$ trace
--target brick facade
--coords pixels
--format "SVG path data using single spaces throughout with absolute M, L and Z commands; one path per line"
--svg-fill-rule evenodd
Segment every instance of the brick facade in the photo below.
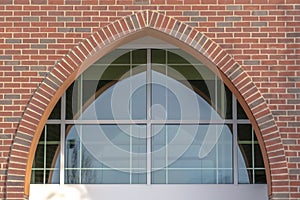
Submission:
M 1 141 L 0 199 L 25 199 L 27 193 L 26 189 L 29 179 L 26 175 L 27 163 L 36 139 L 49 113 L 64 90 L 84 67 L 127 39 L 143 34 L 148 34 L 170 40 L 203 59 L 209 65 L 217 66 L 253 115 L 253 122 L 257 127 L 268 163 L 269 171 L 270 199 L 300 199 L 300 82 L 300 6 L 298 0 L 134 0 L 64 0 L 1 0 L 0 5 L 0 113 L 0 137 Z

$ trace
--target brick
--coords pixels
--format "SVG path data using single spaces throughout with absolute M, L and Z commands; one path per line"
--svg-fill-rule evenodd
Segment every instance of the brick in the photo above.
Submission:
M 10 43 L 14 44 L 17 43 L 21 43 L 21 39 L 6 39 L 6 43 Z
M 254 10 L 253 12 L 252 10 L 252 15 L 257 16 L 263 16 L 268 15 L 268 11 L 264 10 Z
M 12 4 L 13 1 L 11 0 L 1 0 L 0 3 L 0 5 L 3 5 Z
M 300 32 L 296 32 L 294 33 L 287 33 L 287 37 L 300 37 Z
M 260 61 L 258 60 L 246 60 L 245 62 L 244 60 L 244 65 L 259 65 L 260 63 Z
M 41 4 L 47 4 L 47 0 L 31 0 L 31 4 L 36 4 L 40 5 Z
M 23 21 L 35 22 L 34 21 L 36 22 L 39 21 L 39 17 L 25 17 L 27 16 L 23 17 Z
M 20 99 L 20 95 L 18 94 L 5 94 L 4 97 L 4 99 Z
M 229 22 L 237 21 L 241 21 L 242 18 L 237 16 L 233 16 L 235 17 L 225 17 L 225 21 L 231 21 Z
M 0 55 L 0 60 L 12 60 L 12 56 L 10 55 Z
M 75 32 L 88 32 L 86 33 L 91 32 L 91 28 L 75 28 Z
M 217 22 L 217 27 L 233 27 L 233 23 L 231 22 Z
M 70 22 L 74 21 L 74 17 L 64 17 L 60 16 L 56 19 L 59 21 L 62 21 L 67 22 L 67 21 L 69 22 L 72 21 Z
M 261 27 L 265 27 L 269 24 L 266 22 L 251 22 L 251 26 L 257 26 Z
M 183 11 L 183 15 L 186 16 L 199 16 L 200 12 L 199 14 L 199 11 Z
M 242 10 L 242 6 L 240 5 L 227 5 L 226 8 L 226 10 Z
M 58 28 L 58 32 L 74 32 L 74 28 Z

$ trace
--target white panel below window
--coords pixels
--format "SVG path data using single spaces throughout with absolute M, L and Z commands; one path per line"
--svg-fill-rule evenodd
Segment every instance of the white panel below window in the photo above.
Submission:
M 140 200 L 165 200 L 169 199 L 176 200 L 197 200 L 202 199 L 213 200 L 218 199 L 227 200 L 241 200 L 239 199 L 248 200 L 268 200 L 267 191 L 267 184 L 241 185 L 70 185 L 62 185 L 32 184 L 30 187 L 30 196 L 29 200 L 96 200 L 100 199 L 111 200 L 121 199 Z

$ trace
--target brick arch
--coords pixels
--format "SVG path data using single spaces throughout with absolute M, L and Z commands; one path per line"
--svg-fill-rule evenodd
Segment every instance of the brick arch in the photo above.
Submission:
M 51 111 L 62 94 L 66 89 L 81 72 L 96 60 L 116 47 L 137 37 L 144 35 L 150 35 L 167 40 L 181 47 L 198 58 L 213 69 L 218 69 L 221 73 L 225 81 L 240 100 L 244 108 L 250 115 L 250 119 L 256 128 L 262 149 L 269 173 L 268 179 L 269 189 L 269 194 L 274 196 L 272 198 L 289 195 L 288 187 L 284 188 L 276 188 L 276 182 L 283 181 L 288 182 L 288 172 L 284 149 L 282 143 L 277 127 L 269 108 L 259 91 L 246 72 L 218 45 L 213 41 L 195 29 L 175 19 L 153 11 L 143 11 L 123 18 L 108 25 L 92 35 L 73 49 L 54 66 L 36 90 L 27 106 L 14 138 L 9 161 L 8 166 L 6 186 L 6 199 L 19 198 L 25 198 L 29 193 L 29 185 L 31 169 L 31 165 L 38 140 L 45 123 Z M 276 173 L 281 174 L 281 176 L 276 176 Z

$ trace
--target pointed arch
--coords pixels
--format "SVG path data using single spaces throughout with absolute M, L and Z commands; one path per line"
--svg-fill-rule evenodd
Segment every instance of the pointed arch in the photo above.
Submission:
M 14 138 L 8 165 L 8 174 L 6 184 L 6 194 L 19 192 L 19 195 L 27 196 L 29 193 L 31 166 L 37 143 L 43 128 L 53 108 L 60 97 L 68 87 L 76 78 L 80 74 L 94 62 L 103 56 L 119 46 L 137 38 L 148 35 L 159 38 L 180 47 L 200 60 L 214 71 L 219 72 L 225 82 L 237 97 L 247 113 L 256 131 L 261 147 L 264 158 L 268 176 L 269 195 L 277 193 L 272 183 L 279 181 L 288 181 L 288 173 L 284 150 L 281 139 L 275 121 L 265 100 L 258 89 L 247 74 L 238 63 L 217 44 L 203 34 L 192 27 L 175 19 L 159 13 L 146 10 L 120 19 L 100 29 L 75 47 L 55 65 L 42 82 L 32 96 L 27 106 Z M 276 171 L 280 171 L 281 177 L 273 176 L 271 180 L 271 172 L 276 175 Z

